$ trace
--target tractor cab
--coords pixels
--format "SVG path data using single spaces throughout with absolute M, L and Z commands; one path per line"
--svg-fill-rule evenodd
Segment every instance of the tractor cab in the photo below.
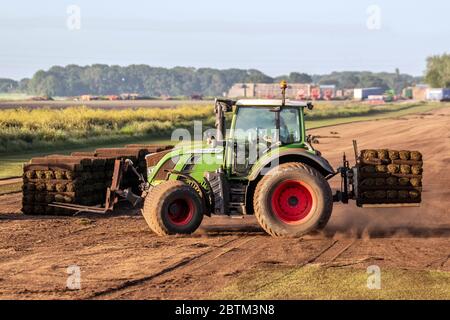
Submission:
M 230 176 L 247 176 L 253 167 L 261 159 L 270 154 L 274 154 L 281 150 L 294 149 L 301 149 L 316 154 L 315 150 L 308 142 L 305 132 L 304 117 L 304 108 L 313 109 L 312 103 L 297 101 L 270 99 L 247 99 L 238 101 L 217 99 L 215 105 L 217 135 L 217 140 L 209 139 L 209 143 L 224 146 L 225 158 L 224 168 Z M 225 130 L 228 126 L 226 122 L 228 118 L 230 122 L 229 129 Z M 226 115 L 231 112 L 231 117 Z

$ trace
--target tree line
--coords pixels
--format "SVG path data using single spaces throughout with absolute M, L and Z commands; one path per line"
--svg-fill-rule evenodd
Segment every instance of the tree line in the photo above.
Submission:
M 445 54 L 441 55 L 432 56 L 427 59 L 427 72 L 425 77 L 425 81 L 433 87 L 438 88 L 450 88 L 450 54 Z
M 227 91 L 235 83 L 274 83 L 284 79 L 291 83 L 314 83 L 326 85 L 335 85 L 339 89 L 366 87 L 381 87 L 399 92 L 404 88 L 422 82 L 422 78 L 400 73 L 398 69 L 391 73 L 385 72 L 380 73 L 366 72 L 335 72 L 325 75 L 311 75 L 304 73 L 294 72 L 276 77 L 271 77 L 258 70 L 229 69 L 221 70 L 210 68 L 197 68 L 181 67 L 169 68 L 153 67 L 146 65 L 134 65 L 124 66 L 96 64 L 87 66 L 69 65 L 64 67 L 54 66 L 47 70 L 38 70 L 31 79 L 24 79 L 17 81 L 9 79 L 0 79 L 0 92 L 18 92 L 36 95 L 59 96 L 76 96 L 85 94 L 102 95 L 111 95 L 123 93 L 137 93 L 144 96 L 156 97 L 163 96 L 189 96 L 193 95 L 214 96 L 220 96 Z M 449 66 L 449 54 L 444 56 L 430 57 L 428 61 L 428 68 L 425 78 L 432 86 L 450 86 Z M 448 66 L 444 70 L 441 66 Z

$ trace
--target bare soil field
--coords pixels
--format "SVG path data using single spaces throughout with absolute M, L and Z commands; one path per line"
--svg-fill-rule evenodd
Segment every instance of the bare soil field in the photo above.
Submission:
M 7 109 L 23 107 L 26 108 L 63 108 L 83 106 L 102 109 L 117 109 L 140 108 L 173 108 L 182 105 L 203 105 L 212 104 L 212 101 L 204 100 L 117 100 L 113 101 L 105 100 L 81 101 L 58 100 L 52 101 L 0 101 L 0 109 Z
M 298 272 L 310 272 L 310 268 L 318 266 L 324 270 L 339 270 L 342 274 L 365 273 L 368 266 L 376 264 L 382 270 L 393 270 L 400 276 L 412 274 L 402 292 L 390 297 L 396 298 L 409 297 L 407 290 L 422 283 L 421 272 L 441 272 L 434 278 L 425 278 L 431 283 L 438 278 L 444 287 L 437 287 L 437 295 L 417 289 L 421 297 L 438 297 L 450 299 L 448 276 L 450 270 L 450 107 L 428 113 L 406 116 L 401 118 L 341 125 L 313 130 L 309 133 L 320 136 L 333 136 L 333 138 L 319 138 L 318 148 L 334 167 L 339 167 L 343 151 L 353 163 L 352 139 L 357 139 L 360 147 L 421 150 L 425 157 L 423 205 L 419 208 L 383 209 L 358 209 L 354 203 L 347 205 L 336 204 L 329 224 L 323 232 L 296 239 L 284 239 L 272 238 L 264 233 L 252 216 L 242 219 L 220 218 L 205 218 L 200 229 L 193 236 L 161 237 L 152 234 L 138 211 L 123 207 L 112 215 L 84 215 L 72 217 L 31 217 L 20 214 L 21 200 L 20 194 L 0 195 L 0 299 L 74 299 L 200 299 L 220 297 L 309 298 L 322 298 L 310 294 L 282 295 L 275 290 L 283 277 L 295 285 L 295 278 L 313 282 L 318 279 L 304 278 Z M 72 265 L 79 266 L 81 271 L 81 290 L 70 290 L 66 288 L 68 276 L 67 268 Z M 340 278 L 327 286 L 339 292 L 334 297 L 357 298 L 362 296 L 345 292 L 349 285 Z M 326 274 L 321 273 L 321 286 L 326 285 Z M 257 282 L 248 278 L 261 273 Z M 339 186 L 339 178 L 334 178 L 333 187 Z M 308 288 L 308 282 L 298 284 Z

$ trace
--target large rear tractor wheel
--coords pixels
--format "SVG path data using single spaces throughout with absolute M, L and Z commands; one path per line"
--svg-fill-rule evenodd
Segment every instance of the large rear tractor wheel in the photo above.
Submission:
M 190 234 L 194 232 L 201 224 L 203 217 L 202 203 L 199 194 L 192 187 L 181 181 L 168 181 L 160 184 L 153 188 L 146 197 L 143 210 L 143 215 L 147 223 L 153 232 L 159 235 Z
M 306 165 L 299 163 L 285 163 L 273 169 L 261 179 L 256 188 L 254 198 L 255 215 L 262 228 L 268 233 L 273 236 L 286 236 L 297 237 L 325 227 L 331 215 L 333 203 L 332 192 L 328 183 L 320 173 L 314 169 Z

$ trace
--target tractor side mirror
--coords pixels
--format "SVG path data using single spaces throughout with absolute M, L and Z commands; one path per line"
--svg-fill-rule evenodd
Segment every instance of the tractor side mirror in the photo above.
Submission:
M 313 110 L 314 107 L 312 103 L 310 102 L 308 102 L 307 105 L 307 109 L 309 110 Z
M 281 107 L 275 107 L 269 110 L 271 112 L 280 112 L 281 111 Z

